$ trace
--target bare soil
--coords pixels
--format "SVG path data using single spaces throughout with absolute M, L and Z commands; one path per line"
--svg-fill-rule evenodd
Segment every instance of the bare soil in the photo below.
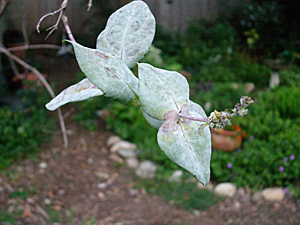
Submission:
M 55 141 L 42 146 L 43 151 L 36 157 L 27 159 L 12 166 L 0 175 L 0 213 L 5 213 L 16 216 L 16 220 L 11 224 L 34 224 L 38 225 L 49 224 L 89 224 L 88 221 L 95 220 L 94 224 L 114 224 L 125 225 L 129 224 L 136 225 L 141 224 L 150 225 L 184 224 L 188 225 L 205 224 L 273 224 L 299 224 L 300 218 L 300 201 L 290 196 L 286 197 L 284 201 L 278 202 L 269 202 L 262 200 L 253 202 L 250 192 L 240 190 L 233 198 L 228 198 L 211 207 L 208 211 L 204 211 L 199 214 L 187 211 L 179 206 L 175 206 L 166 200 L 155 195 L 149 195 L 144 188 L 135 189 L 135 185 L 138 181 L 133 171 L 122 164 L 118 164 L 109 158 L 106 140 L 113 134 L 105 129 L 103 122 L 99 121 L 99 131 L 90 133 L 77 124 L 69 117 L 67 121 L 67 129 L 73 131 L 69 136 L 69 147 L 64 149 L 61 135 L 55 135 Z M 50 62 L 48 72 L 52 75 L 54 69 L 56 76 L 62 72 L 65 78 L 69 76 L 68 80 L 63 79 L 59 85 L 65 87 L 73 82 L 69 71 L 71 67 L 73 72 L 78 69 L 72 59 L 66 59 L 64 63 L 68 65 L 59 65 L 52 70 Z M 57 79 L 57 77 L 50 77 L 50 79 Z

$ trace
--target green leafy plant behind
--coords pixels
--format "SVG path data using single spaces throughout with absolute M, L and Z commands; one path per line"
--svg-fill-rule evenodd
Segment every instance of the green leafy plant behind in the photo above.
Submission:
M 16 160 L 21 159 L 39 150 L 40 144 L 50 139 L 50 135 L 44 132 L 43 129 L 50 129 L 53 120 L 49 118 L 46 111 L 43 106 L 45 102 L 44 95 L 43 93 L 29 92 L 24 92 L 19 95 L 23 97 L 24 105 L 27 105 L 26 110 L 22 109 L 17 111 L 13 111 L 8 107 L 0 107 L 0 150 L 0 169 L 4 169 Z M 40 126 L 41 123 L 44 126 Z

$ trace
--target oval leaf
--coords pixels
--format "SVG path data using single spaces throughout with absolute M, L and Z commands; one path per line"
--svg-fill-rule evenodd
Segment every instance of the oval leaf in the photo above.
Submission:
M 158 143 L 160 147 L 170 159 L 180 166 L 184 168 L 191 173 L 195 175 L 200 182 L 204 185 L 208 184 L 210 177 L 210 170 L 211 148 L 211 140 L 210 131 L 207 125 L 203 131 L 205 136 L 198 135 L 198 129 L 202 122 L 193 121 L 189 120 L 185 122 L 179 121 L 178 123 L 178 119 L 176 111 L 169 111 L 165 116 L 165 122 L 160 128 L 158 134 Z M 190 112 L 190 116 L 201 117 L 200 115 L 194 112 Z
M 47 109 L 52 111 L 67 103 L 72 102 L 82 101 L 92 97 L 99 96 L 103 94 L 104 93 L 100 90 L 94 85 L 86 78 L 84 79 L 78 83 L 67 88 L 49 102 L 46 106 Z
M 148 51 L 150 47 L 154 37 L 155 31 L 155 19 L 148 7 L 147 4 L 142 1 L 133 1 L 118 10 L 111 15 L 108 20 L 106 27 L 100 34 L 97 39 L 97 46 L 96 48 L 102 51 L 107 52 L 113 53 L 117 56 L 122 59 L 129 68 L 133 67 L 134 63 L 140 61 L 143 57 Z
M 155 127 L 153 128 L 159 129 L 164 122 L 164 120 L 158 120 L 148 115 L 143 109 L 144 108 L 141 108 L 142 112 L 143 115 L 146 120 L 150 126 Z
M 139 103 L 137 94 L 138 84 L 138 80 L 133 74 L 130 69 L 126 66 L 122 60 L 116 57 L 112 54 L 99 51 L 95 49 L 91 49 L 80 45 L 74 42 L 70 42 L 74 46 L 76 58 L 81 69 L 88 79 L 102 91 L 106 97 L 109 97 L 122 103 L 129 106 L 137 106 Z
M 146 113 L 150 116 L 158 120 L 163 120 L 164 115 L 167 111 L 176 110 L 178 111 L 182 105 L 187 103 L 189 98 L 189 86 L 186 78 L 177 72 L 160 69 L 154 67 L 148 64 L 144 63 L 138 64 L 139 84 L 139 96 L 141 105 Z

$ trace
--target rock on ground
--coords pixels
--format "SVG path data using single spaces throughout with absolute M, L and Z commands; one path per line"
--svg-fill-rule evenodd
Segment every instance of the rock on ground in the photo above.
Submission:
M 136 175 L 142 178 L 146 179 L 150 178 L 154 178 L 155 176 L 155 172 L 157 168 L 157 166 L 152 162 L 148 160 L 141 162 L 139 166 L 136 171 Z
M 285 196 L 282 188 L 267 188 L 262 191 L 262 195 L 264 198 L 264 199 L 272 201 L 279 201 L 283 200 Z
M 214 188 L 215 193 L 221 196 L 229 197 L 233 197 L 235 194 L 237 189 L 235 185 L 231 183 L 221 183 L 217 185 L 216 184 L 215 190 Z

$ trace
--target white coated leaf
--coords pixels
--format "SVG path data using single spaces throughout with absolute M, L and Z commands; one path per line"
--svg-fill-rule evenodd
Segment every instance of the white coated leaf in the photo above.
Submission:
M 204 135 L 202 136 L 198 134 L 198 128 L 203 123 L 189 120 L 182 121 L 178 121 L 177 111 L 170 111 L 165 114 L 165 122 L 160 128 L 158 134 L 158 143 L 160 147 L 170 159 L 180 166 L 184 168 L 191 173 L 195 175 L 200 182 L 204 185 L 208 184 L 210 177 L 210 170 L 211 148 L 211 138 L 210 131 L 207 125 L 203 131 Z M 200 117 L 200 115 L 194 112 L 189 112 L 191 116 Z
M 139 85 L 139 92 L 140 102 L 143 109 L 149 116 L 154 118 L 158 120 L 163 120 L 164 114 L 168 111 L 175 110 L 179 111 L 179 110 L 183 104 L 187 104 L 189 97 L 189 86 L 186 78 L 177 72 L 160 69 L 154 67 L 148 64 L 144 63 L 138 63 Z
M 207 116 L 205 112 L 202 107 L 198 104 L 193 102 L 194 101 L 189 100 L 187 106 L 188 104 L 188 110 L 191 111 L 195 112 L 201 116 L 203 118 L 207 118 Z
M 142 1 L 133 1 L 118 10 L 111 15 L 108 20 L 106 27 L 100 34 L 97 39 L 97 46 L 96 48 L 102 51 L 107 52 L 113 53 L 117 56 L 122 59 L 129 68 L 133 67 L 134 63 L 140 61 L 143 57 L 148 51 L 150 47 L 154 37 L 155 31 L 155 19 L 148 7 L 147 4 Z
M 79 44 L 74 42 L 69 42 L 73 44 L 75 51 L 76 58 L 81 69 L 88 79 L 102 91 L 106 97 L 109 97 L 122 103 L 129 106 L 137 106 L 139 103 L 137 94 L 138 86 L 138 80 L 131 71 L 124 63 L 121 59 L 112 54 L 103 52 L 99 50 L 87 48 Z
M 149 125 L 157 129 L 159 129 L 164 122 L 164 120 L 159 120 L 155 119 L 147 114 L 143 109 L 144 108 L 141 108 L 144 118 L 145 118 Z
M 82 101 L 92 97 L 99 96 L 103 94 L 104 93 L 100 90 L 94 85 L 86 78 L 81 81 L 80 82 L 69 87 L 64 90 L 58 95 L 49 102 L 46 106 L 47 109 L 52 111 L 67 103 L 72 102 Z

